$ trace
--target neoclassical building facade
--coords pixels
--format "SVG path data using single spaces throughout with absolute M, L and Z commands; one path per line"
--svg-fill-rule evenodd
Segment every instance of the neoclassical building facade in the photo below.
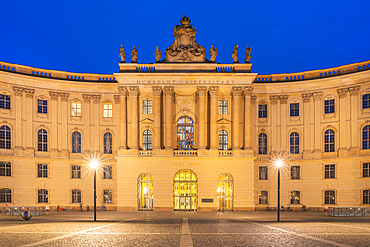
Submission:
M 259 75 L 251 72 L 251 63 L 220 64 L 206 60 L 203 47 L 197 44 L 187 21 L 182 19 L 182 24 L 175 27 L 175 43 L 166 50 L 165 59 L 149 64 L 119 62 L 120 72 L 108 75 L 72 73 L 62 71 L 48 70 L 0 62 L 0 206 L 43 206 L 71 208 L 93 206 L 93 174 L 86 158 L 96 155 L 102 158 L 97 177 L 97 201 L 111 210 L 197 210 L 204 211 L 227 210 L 241 211 L 277 207 L 277 172 L 273 159 L 283 159 L 284 166 L 281 171 L 281 205 L 299 208 L 303 205 L 313 209 L 321 209 L 327 206 L 349 207 L 370 205 L 370 61 L 346 65 L 334 68 L 288 74 Z

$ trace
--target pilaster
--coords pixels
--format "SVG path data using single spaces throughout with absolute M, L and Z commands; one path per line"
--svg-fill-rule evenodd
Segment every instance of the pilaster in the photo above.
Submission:
M 91 127 L 93 125 L 94 117 L 96 118 L 96 113 L 93 112 L 91 105 L 91 95 L 87 94 L 82 94 L 83 100 L 83 111 L 82 113 L 86 123 L 84 131 L 84 142 L 82 147 L 84 151 L 84 152 L 88 152 L 92 150 L 92 142 L 96 137 L 92 134 Z
M 244 150 L 249 150 L 250 153 L 251 151 L 250 155 L 253 155 L 253 151 L 251 147 L 251 95 L 253 91 L 253 87 L 251 86 L 244 86 L 243 90 L 244 94 Z
M 217 101 L 217 96 L 219 87 L 217 86 L 209 86 L 210 104 L 210 149 L 214 150 L 218 149 L 217 140 L 218 140 L 217 125 L 216 120 L 217 122 L 217 110 L 218 106 Z
M 154 131 L 153 136 L 154 134 L 153 143 L 153 149 L 161 149 L 161 105 L 162 87 L 160 86 L 154 86 L 152 87 L 154 98 L 153 106 L 154 120 Z
M 68 117 L 66 117 L 72 115 L 68 113 L 68 105 L 69 93 L 60 93 L 61 103 L 61 129 L 61 147 L 59 155 L 61 157 L 68 157 L 69 153 L 68 146 L 68 142 L 67 142 L 69 138 L 68 135 Z
M 25 106 L 27 110 L 26 117 L 26 150 L 24 151 L 26 156 L 34 156 L 34 152 L 35 150 L 33 141 L 34 139 L 33 138 L 35 135 L 33 128 L 33 123 L 34 103 L 34 94 L 35 90 L 33 89 L 26 89 L 25 87 L 24 91 L 26 96 L 26 106 Z M 48 133 L 48 136 L 50 136 L 50 133 Z
M 340 122 L 339 131 L 339 151 L 338 155 L 341 156 L 347 156 L 347 150 L 346 135 L 347 131 L 346 124 L 347 126 L 346 120 L 346 116 L 347 98 L 348 88 L 340 88 L 342 89 L 337 89 L 337 91 L 339 99 L 339 118 Z
M 310 99 L 312 95 L 312 93 L 304 93 L 302 94 L 303 102 L 303 120 L 304 124 L 303 135 L 303 158 L 311 158 L 310 141 L 310 118 L 309 120 L 310 114 Z
M 206 145 L 205 138 L 206 138 L 205 123 L 205 116 L 206 114 L 205 109 L 206 99 L 207 87 L 205 86 L 198 86 L 197 89 L 197 94 L 199 98 L 199 146 L 198 144 L 199 149 L 205 149 Z
M 138 134 L 138 114 L 139 116 L 138 107 L 138 98 L 140 91 L 138 86 L 129 86 L 130 94 L 131 94 L 131 98 L 132 120 L 131 125 L 132 129 L 131 144 L 131 149 L 138 149 L 139 147 L 138 139 L 139 141 Z
M 120 97 L 120 146 L 117 152 L 119 156 L 120 155 L 121 155 L 123 151 L 127 149 L 127 97 L 128 93 L 127 86 L 119 86 L 117 87 Z
M 287 146 L 287 122 L 287 117 L 288 119 L 287 112 L 287 105 L 288 95 L 281 95 L 279 96 L 280 106 L 280 117 L 280 141 L 281 145 L 280 150 L 281 151 L 284 153 L 288 151 Z
M 18 133 L 15 135 L 14 151 L 14 155 L 22 155 L 23 153 L 22 140 L 22 136 L 24 136 L 24 129 L 22 133 L 22 106 L 23 88 L 19 87 L 13 87 L 14 96 L 14 101 L 15 121 L 15 129 L 14 133 Z
M 174 87 L 172 86 L 166 86 L 164 87 L 165 97 L 165 113 L 166 111 L 165 118 L 165 149 L 173 149 L 172 144 L 172 107 L 174 91 Z
M 349 87 L 348 90 L 350 95 L 350 99 L 351 119 L 351 127 L 350 131 L 351 135 L 350 151 L 350 155 L 359 155 L 359 149 L 360 151 L 359 142 L 359 137 L 358 132 L 359 134 L 358 125 L 358 103 L 357 105 L 358 99 L 358 95 L 360 88 L 360 86 L 355 86 L 353 87 Z
M 271 95 L 270 97 L 269 95 L 271 109 L 270 110 L 271 129 L 271 152 L 277 152 L 278 150 L 278 146 L 277 139 L 278 141 L 277 120 L 277 105 L 279 97 L 280 96 L 275 95 Z
M 232 121 L 233 119 L 232 125 L 232 129 L 233 129 L 232 133 L 233 147 L 232 145 L 233 150 L 239 150 L 240 148 L 240 137 L 239 139 L 240 133 L 240 128 L 239 130 L 240 124 L 240 117 L 239 119 L 240 111 L 240 98 L 242 90 L 242 86 L 233 86 L 232 89 L 231 93 L 233 98 Z
M 58 149 L 58 103 L 59 93 L 57 92 L 49 91 L 50 98 L 51 112 L 51 131 L 50 136 L 51 134 L 51 139 L 50 146 L 51 144 L 50 151 L 50 157 L 55 157 L 55 158 L 59 156 Z
M 322 156 L 322 145 L 323 139 L 322 141 L 321 126 L 321 102 L 322 92 L 320 91 L 318 92 L 313 92 L 312 95 L 314 102 L 314 129 L 314 148 L 313 152 L 314 158 L 321 158 Z

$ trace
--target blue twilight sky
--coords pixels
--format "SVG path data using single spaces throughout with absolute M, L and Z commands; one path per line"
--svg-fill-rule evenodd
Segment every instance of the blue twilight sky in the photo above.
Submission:
M 270 0 L 210 1 L 174 1 L 164 0 L 158 1 L 78 0 L 50 1 L 22 0 L 3 1 L 0 5 L 0 61 L 26 65 L 39 68 L 88 73 L 114 73 L 119 71 L 118 64 L 120 60 L 118 55 L 120 43 L 123 43 L 127 54 L 127 61 L 131 61 L 131 46 L 135 45 L 138 51 L 138 63 L 153 63 L 155 46 L 159 45 L 163 58 L 165 49 L 171 45 L 174 39 L 173 34 L 174 25 L 178 25 L 185 12 L 197 29 L 197 42 L 206 49 L 206 56 L 209 60 L 209 50 L 212 43 L 218 50 L 217 63 L 232 63 L 231 53 L 235 45 L 239 43 L 239 60 L 243 61 L 245 57 L 245 45 L 252 46 L 252 72 L 263 74 L 295 72 L 333 67 L 356 62 L 370 60 L 370 1 L 366 0 L 349 1 L 345 0 L 330 1 L 320 0 L 290 0 L 274 1 Z

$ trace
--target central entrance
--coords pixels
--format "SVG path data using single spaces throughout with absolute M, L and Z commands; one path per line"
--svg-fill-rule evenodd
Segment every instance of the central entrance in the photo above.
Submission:
M 174 181 L 174 210 L 185 210 L 189 211 L 193 210 L 197 210 L 197 178 L 194 172 L 190 170 L 181 170 L 175 174 Z

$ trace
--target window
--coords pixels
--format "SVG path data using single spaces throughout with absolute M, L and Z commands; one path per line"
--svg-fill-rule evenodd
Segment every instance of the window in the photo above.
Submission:
M 259 180 L 268 180 L 268 167 L 266 166 L 260 166 L 259 169 Z
M 7 188 L 4 188 L 0 189 L 0 203 L 10 203 L 12 202 L 11 197 L 11 190 Z
M 291 179 L 294 180 L 299 180 L 300 178 L 300 166 L 291 166 Z
M 219 150 L 228 150 L 228 134 L 225 130 L 221 130 L 219 133 Z
M 329 165 L 325 165 L 325 179 L 334 179 L 335 177 L 335 164 L 331 164 Z
M 267 118 L 267 105 L 258 105 L 258 117 L 261 118 Z
M 104 201 L 102 202 L 107 203 L 112 203 L 112 190 L 104 190 L 103 195 Z
M 369 179 L 370 175 L 370 163 L 368 162 L 365 163 L 364 161 L 363 166 L 363 177 L 368 177 Z
M 47 112 L 47 100 L 38 100 L 38 113 L 42 113 L 46 114 Z
M 46 164 L 37 164 L 37 177 L 42 178 L 47 178 L 48 176 L 48 165 Z
M 47 131 L 43 129 L 40 129 L 38 132 L 38 151 L 46 152 L 47 150 L 47 143 L 48 139 L 47 135 Z
M 268 204 L 268 191 L 259 191 L 259 197 L 258 195 L 259 200 L 259 204 Z
M 103 106 L 103 116 L 106 118 L 111 118 L 112 116 L 112 104 L 110 103 L 104 103 Z
M 112 179 L 112 166 L 110 165 L 107 165 L 103 166 L 103 179 Z
M 81 136 L 80 132 L 76 131 L 72 133 L 72 153 L 81 153 Z
M 363 190 L 363 204 L 370 204 L 370 190 Z
M 44 189 L 39 189 L 38 192 L 38 203 L 48 203 L 48 190 Z
M 81 103 L 79 102 L 72 102 L 71 107 L 71 115 L 74 116 L 81 116 Z
M 77 190 L 72 190 L 72 203 L 81 203 L 81 190 L 79 190 L 75 189 Z
M 335 191 L 331 190 L 327 190 L 329 191 L 325 191 L 324 205 L 325 204 L 335 204 Z
M 290 106 L 290 115 L 291 117 L 298 116 L 299 116 L 299 103 L 291 103 Z
M 179 118 L 177 122 L 177 149 L 182 150 L 191 150 L 193 149 L 194 141 L 194 130 L 193 121 L 190 117 L 184 116 L 180 118 Z
M 290 204 L 300 204 L 300 191 L 291 191 L 290 194 Z
M 0 108 L 5 109 L 10 109 L 10 96 L 2 94 L 0 94 Z
M 0 162 L 0 176 L 11 176 L 11 163 L 9 162 Z
M 153 187 L 153 179 L 151 175 L 147 173 L 145 174 L 141 174 L 138 178 L 138 205 L 139 210 L 152 210 L 153 208 L 153 196 L 154 192 Z
M 11 149 L 11 131 L 9 127 L 5 125 L 4 125 L 0 127 L 0 148 L 3 149 Z
M 290 134 L 290 153 L 293 154 L 299 154 L 299 134 L 296 132 L 294 132 Z
M 79 165 L 71 165 L 71 178 L 77 179 L 81 178 L 81 166 Z
M 366 94 L 362 96 L 362 108 L 365 109 L 370 108 L 370 94 Z
M 227 173 L 222 173 L 219 177 L 217 181 L 217 200 L 218 210 L 233 210 L 233 179 L 232 175 Z
M 259 147 L 258 154 L 267 154 L 267 135 L 263 133 L 260 133 L 258 137 L 258 141 Z
M 150 100 L 143 100 L 143 114 L 152 114 L 152 101 Z
M 220 100 L 219 103 L 219 114 L 228 114 L 228 101 L 226 100 Z
M 324 136 L 324 151 L 327 152 L 333 152 L 335 151 L 335 147 L 334 132 L 333 130 L 326 130 Z
M 104 134 L 104 154 L 112 154 L 112 134 L 109 132 L 108 132 Z
M 362 145 L 362 149 L 370 149 L 370 126 L 368 125 L 363 128 L 363 136 Z
M 334 113 L 334 99 L 330 100 L 325 100 L 324 103 L 324 113 L 326 114 L 330 113 Z
M 143 133 L 143 150 L 152 150 L 152 132 L 149 130 L 145 130 Z

